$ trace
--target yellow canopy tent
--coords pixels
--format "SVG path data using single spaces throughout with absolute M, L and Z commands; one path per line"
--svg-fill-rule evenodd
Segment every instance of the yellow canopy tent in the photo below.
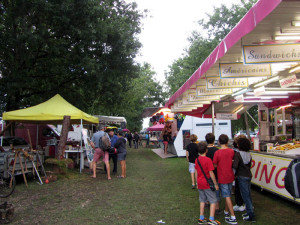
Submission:
M 82 128 L 82 124 L 99 124 L 99 119 L 84 112 L 75 107 L 68 102 L 58 94 L 53 97 L 47 101 L 32 107 L 3 113 L 2 119 L 6 121 L 15 121 L 25 123 L 49 123 L 53 124 L 62 122 L 64 116 L 70 116 L 71 122 L 73 124 L 81 124 L 81 130 Z M 80 173 L 84 165 L 84 161 L 83 154 L 80 154 Z M 82 137 L 81 135 L 80 148 L 79 152 L 83 153 L 82 144 Z
M 64 116 L 66 115 L 71 117 L 71 124 L 80 124 L 82 119 L 82 124 L 98 124 L 99 122 L 98 118 L 85 113 L 72 105 L 63 98 L 58 94 L 53 97 L 47 101 L 32 107 L 27 108 L 3 113 L 3 120 L 13 121 L 17 121 L 25 123 L 32 123 L 33 121 L 36 123 L 57 123 L 62 121 Z

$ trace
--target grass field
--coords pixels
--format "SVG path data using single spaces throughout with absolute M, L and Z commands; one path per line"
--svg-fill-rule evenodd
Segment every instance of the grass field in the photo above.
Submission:
M 80 174 L 76 171 L 71 171 L 68 177 L 46 185 L 39 185 L 32 179 L 28 188 L 20 181 L 13 195 L 7 200 L 15 206 L 15 218 L 12 224 L 112 224 L 158 224 L 157 221 L 162 220 L 167 224 L 178 225 L 188 225 L 197 224 L 199 213 L 198 190 L 191 190 L 191 183 L 188 171 L 188 165 L 185 158 L 179 158 L 161 159 L 149 149 L 129 149 L 127 157 L 127 179 L 118 179 L 114 175 L 112 180 L 108 181 L 102 171 L 98 172 L 96 179 L 92 179 L 87 173 Z M 300 206 L 258 189 L 254 188 L 252 193 L 258 225 L 299 224 L 300 218 Z M 250 224 L 242 220 L 241 213 L 237 213 L 238 224 Z M 222 224 L 226 224 L 223 215 L 216 217 Z M 223 201 L 220 207 L 224 207 Z M 208 216 L 208 210 L 205 215 Z

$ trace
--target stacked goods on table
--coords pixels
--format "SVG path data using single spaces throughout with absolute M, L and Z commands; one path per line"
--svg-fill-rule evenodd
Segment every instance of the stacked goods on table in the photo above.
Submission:
M 286 143 L 288 144 L 285 144 L 277 146 L 271 146 L 274 144 L 267 144 L 267 151 L 268 153 L 283 154 L 300 154 L 300 143 L 294 143 L 296 144 L 290 143 Z

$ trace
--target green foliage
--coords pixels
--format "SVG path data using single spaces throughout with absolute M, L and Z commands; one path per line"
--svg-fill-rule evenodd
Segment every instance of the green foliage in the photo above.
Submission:
M 7 111 L 34 105 L 48 99 L 58 93 L 76 106 L 90 113 L 100 114 L 101 112 L 115 107 L 116 97 L 121 93 L 127 91 L 128 83 L 137 76 L 138 67 L 134 65 L 134 59 L 141 45 L 136 36 L 140 31 L 140 20 L 143 16 L 136 8 L 136 3 L 127 4 L 122 0 L 84 0 L 80 1 L 66 0 L 49 1 L 39 0 L 5 0 L 0 3 L 0 103 L 3 111 Z
M 45 163 L 50 165 L 54 165 L 58 166 L 59 170 L 64 174 L 67 172 L 68 164 L 73 163 L 73 160 L 69 158 L 65 159 L 59 160 L 55 158 L 49 158 L 45 160 Z
M 133 130 L 139 131 L 142 127 L 142 121 L 141 114 L 144 108 L 150 107 L 159 106 L 165 101 L 165 94 L 162 85 L 158 84 L 160 83 L 154 79 L 155 72 L 151 68 L 149 64 L 146 63 L 142 66 L 140 66 L 139 75 L 136 79 L 133 80 L 129 86 L 129 90 L 122 96 L 124 100 L 120 104 L 118 108 L 116 113 L 120 113 L 126 117 L 128 124 L 128 129 Z
M 232 134 L 236 134 L 238 131 L 242 130 L 246 130 L 245 119 L 244 115 L 241 115 L 240 119 L 236 120 L 232 120 L 231 122 L 232 126 Z M 258 105 L 254 106 L 248 110 L 249 113 L 257 123 L 258 121 Z M 258 128 L 255 122 L 248 116 L 248 120 L 249 130 L 253 131 Z

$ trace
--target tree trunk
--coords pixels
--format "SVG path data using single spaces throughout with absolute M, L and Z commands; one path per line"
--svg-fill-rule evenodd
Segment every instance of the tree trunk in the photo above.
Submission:
M 64 116 L 62 127 L 62 130 L 59 143 L 58 150 L 57 159 L 59 159 L 59 160 L 64 158 L 64 154 L 66 146 L 66 145 L 68 134 L 69 129 L 70 125 L 70 116 Z

